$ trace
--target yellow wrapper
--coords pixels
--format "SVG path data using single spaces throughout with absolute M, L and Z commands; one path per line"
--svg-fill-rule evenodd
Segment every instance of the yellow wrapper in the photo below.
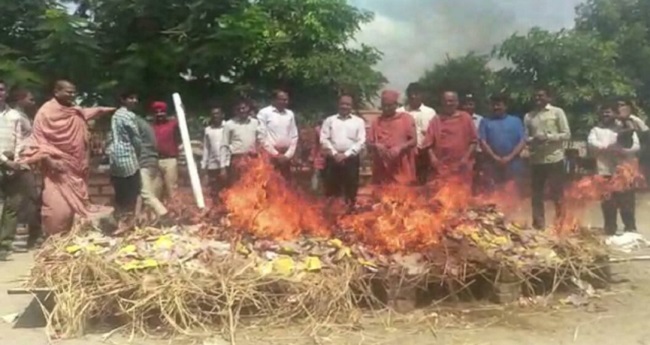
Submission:
M 292 274 L 295 271 L 296 265 L 294 261 L 291 257 L 285 256 L 281 256 L 273 260 L 273 271 L 281 275 L 288 276 Z
M 169 235 L 165 235 L 160 237 L 156 240 L 155 245 L 157 248 L 164 249 L 170 249 L 173 245 L 173 241 L 172 241 L 170 236 Z
M 317 257 L 310 256 L 305 259 L 305 270 L 309 272 L 318 271 L 322 270 L 322 264 L 319 258 Z
M 73 246 L 69 246 L 65 249 L 67 253 L 72 254 L 73 254 L 81 250 L 82 248 L 80 246 L 76 245 L 71 245 Z

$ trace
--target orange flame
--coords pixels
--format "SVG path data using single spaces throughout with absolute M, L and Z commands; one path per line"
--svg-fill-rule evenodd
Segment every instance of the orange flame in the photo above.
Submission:
M 555 226 L 555 231 L 560 234 L 575 231 L 581 223 L 579 221 L 589 202 L 600 201 L 610 197 L 612 193 L 623 191 L 633 188 L 645 187 L 645 180 L 639 168 L 638 162 L 634 161 L 630 161 L 618 166 L 616 171 L 611 178 L 598 175 L 585 177 L 571 184 L 565 191 L 564 195 L 565 213 L 564 217 L 560 218 Z
M 252 235 L 256 238 L 282 241 L 295 239 L 304 236 L 328 237 L 339 236 L 350 243 L 358 243 L 377 253 L 404 253 L 422 251 L 440 243 L 444 236 L 458 228 L 475 228 L 473 221 L 464 216 L 470 207 L 496 203 L 505 212 L 518 211 L 522 208 L 522 201 L 517 186 L 513 183 L 507 184 L 491 194 L 472 197 L 468 184 L 460 180 L 446 179 L 424 187 L 383 186 L 374 188 L 369 200 L 359 201 L 359 210 L 351 214 L 344 214 L 344 207 L 337 208 L 338 204 L 326 204 L 305 196 L 287 183 L 264 157 L 250 161 L 244 169 L 241 178 L 235 185 L 221 193 L 222 204 L 202 213 L 202 221 L 209 222 L 227 214 L 231 227 L 226 237 L 238 234 Z M 644 183 L 637 164 L 620 165 L 614 177 L 608 179 L 598 176 L 586 177 L 569 185 L 565 192 L 566 215 L 556 223 L 555 232 L 559 235 L 572 233 L 578 227 L 581 213 L 589 202 L 601 200 L 611 194 Z M 186 204 L 174 211 L 182 215 L 188 212 L 189 198 L 176 198 Z M 197 217 L 186 217 L 195 222 Z
M 305 234 L 316 236 L 327 236 L 330 228 L 324 218 L 318 203 L 295 191 L 271 165 L 266 158 L 253 159 L 246 167 L 244 174 L 236 184 L 221 194 L 224 206 L 229 213 L 231 224 L 237 229 L 248 232 L 258 238 L 285 240 L 293 239 Z
M 369 210 L 355 214 L 341 217 L 337 225 L 356 241 L 363 243 L 374 251 L 388 253 L 418 251 L 426 249 L 440 242 L 442 237 L 450 222 L 457 214 L 467 206 L 471 198 L 469 189 L 465 188 L 455 181 L 448 181 L 440 187 L 430 186 L 418 188 L 398 186 L 376 188 L 373 192 L 369 206 L 363 207 Z

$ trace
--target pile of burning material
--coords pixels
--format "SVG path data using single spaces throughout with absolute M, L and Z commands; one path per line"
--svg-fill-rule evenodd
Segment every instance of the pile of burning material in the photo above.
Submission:
M 30 287 L 51 288 L 55 294 L 56 304 L 49 316 L 49 324 L 61 336 L 78 336 L 95 323 L 109 322 L 132 327 L 135 332 L 146 334 L 151 331 L 187 334 L 222 327 L 233 330 L 240 321 L 261 321 L 273 324 L 302 319 L 339 322 L 345 323 L 355 305 L 350 285 L 363 265 L 354 258 L 350 249 L 337 240 L 304 239 L 286 242 L 257 241 L 253 242 L 229 242 L 213 240 L 201 236 L 197 227 L 161 229 L 150 228 L 140 229 L 122 238 L 110 238 L 80 226 L 75 232 L 67 236 L 50 239 L 36 257 L 36 262 L 31 274 Z
M 313 201 L 290 188 L 264 161 L 260 160 L 250 166 L 240 182 L 222 194 L 223 206 L 199 212 L 186 203 L 171 208 L 178 219 L 195 225 L 167 229 L 145 228 L 134 231 L 121 238 L 108 238 L 81 228 L 67 236 L 51 238 L 38 255 L 32 274 L 31 286 L 52 288 L 56 294 L 57 306 L 50 315 L 51 325 L 65 335 L 79 335 L 91 321 L 116 321 L 142 332 L 153 330 L 185 333 L 222 326 L 232 332 L 236 325 L 253 321 L 280 322 L 307 320 L 311 323 L 345 322 L 365 304 L 384 306 L 399 297 L 402 284 L 409 289 L 435 281 L 465 286 L 477 275 L 497 276 L 503 271 L 524 282 L 542 272 L 566 272 L 578 274 L 604 254 L 604 245 L 592 234 L 583 231 L 537 232 L 510 223 L 495 208 L 472 199 L 463 189 L 453 185 L 426 189 L 385 188 L 375 194 L 354 214 L 337 213 L 337 208 Z M 383 292 L 376 289 L 377 280 L 384 286 Z M 559 277 L 568 281 L 573 276 Z

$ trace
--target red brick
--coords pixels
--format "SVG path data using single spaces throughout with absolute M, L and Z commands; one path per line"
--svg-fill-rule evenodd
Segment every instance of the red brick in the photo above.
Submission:
M 109 174 L 104 173 L 91 173 L 89 181 L 89 185 L 92 186 L 99 186 L 106 185 L 111 183 Z
M 105 196 L 113 196 L 114 194 L 114 190 L 112 186 L 110 185 L 105 185 L 100 187 L 100 195 Z
M 113 198 L 112 197 L 102 196 L 91 196 L 91 198 L 90 199 L 93 204 L 102 205 L 110 205 L 112 204 Z
M 99 196 L 101 193 L 101 191 L 100 187 L 94 186 L 89 186 L 88 188 L 88 192 L 91 197 L 94 196 Z

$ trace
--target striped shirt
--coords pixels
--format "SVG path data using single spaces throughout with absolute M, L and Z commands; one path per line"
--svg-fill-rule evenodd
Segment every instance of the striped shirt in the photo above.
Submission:
M 124 107 L 116 111 L 111 120 L 111 131 L 109 136 L 108 153 L 110 164 L 111 174 L 116 177 L 128 177 L 133 175 L 139 171 L 139 163 L 138 159 L 141 148 L 141 139 L 139 129 L 137 123 L 137 118 L 135 114 Z
M 20 145 L 19 145 L 23 140 L 22 115 L 17 111 L 5 105 L 5 108 L 0 111 L 0 161 L 5 162 L 9 160 L 15 160 L 19 153 Z

